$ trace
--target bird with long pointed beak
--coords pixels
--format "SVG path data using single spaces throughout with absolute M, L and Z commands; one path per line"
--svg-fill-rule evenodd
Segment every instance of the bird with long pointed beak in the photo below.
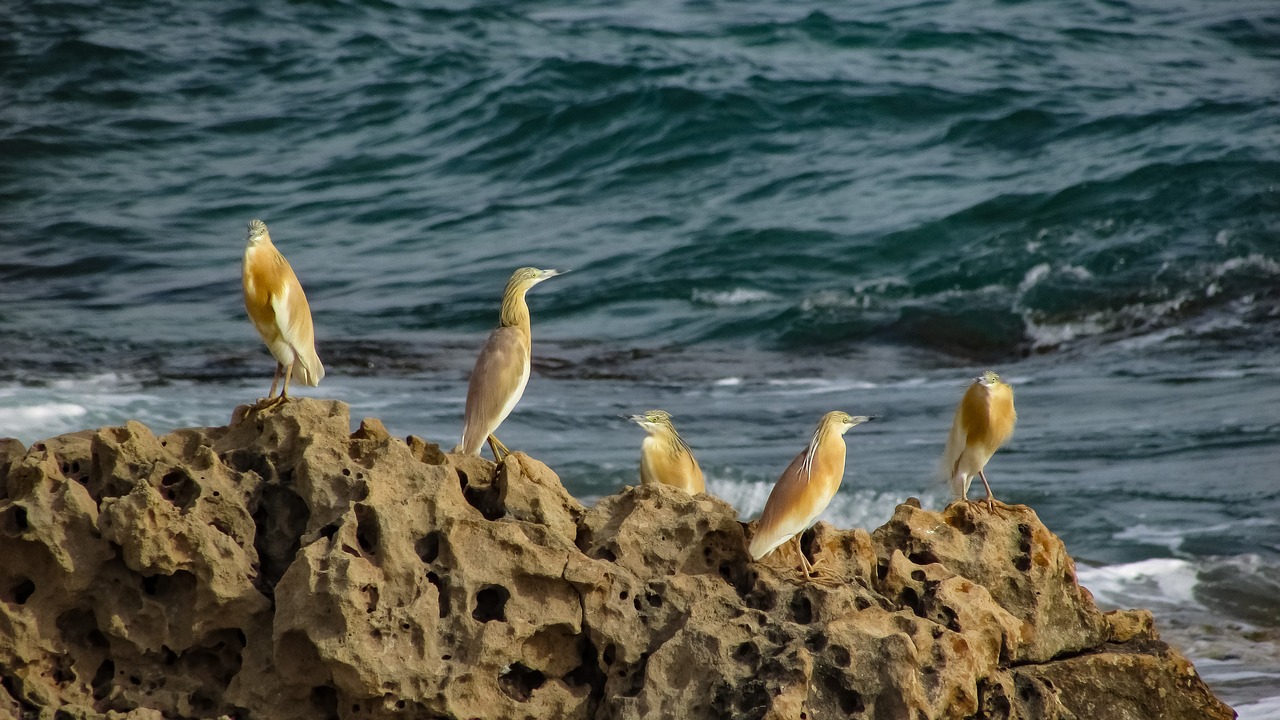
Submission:
M 635 415 L 630 418 L 648 432 L 642 443 L 640 463 L 641 484 L 659 483 L 679 488 L 691 494 L 697 494 L 705 491 L 704 475 L 690 448 L 677 432 L 668 413 L 661 410 L 651 410 L 641 415 Z
M 1017 418 L 1013 398 L 1013 389 L 994 372 L 987 371 L 970 385 L 958 405 L 939 470 L 957 499 L 968 502 L 967 494 L 974 475 L 980 477 L 986 489 L 986 503 L 989 511 L 995 511 L 994 497 L 985 474 L 985 466 L 994 454 L 1012 435 Z
M 285 402 L 291 379 L 296 372 L 302 383 L 314 387 L 324 378 L 325 370 L 316 352 L 312 317 L 305 294 L 291 266 L 274 245 L 264 222 L 254 219 L 248 225 L 247 243 L 243 257 L 242 279 L 245 307 L 252 322 L 277 362 L 276 371 L 268 396 L 253 407 L 261 409 Z M 279 395 L 274 394 L 283 373 L 284 382 Z
M 500 325 L 490 334 L 477 359 L 470 378 L 466 400 L 464 426 L 461 441 L 454 451 L 478 456 L 482 446 L 487 440 L 497 462 L 503 460 L 509 451 L 494 434 L 523 395 L 531 371 L 531 330 L 529 310 L 525 300 L 526 292 L 538 283 L 560 274 L 560 271 L 525 267 L 514 271 L 504 291 L 500 314 Z
M 844 412 L 834 411 L 828 413 L 820 420 L 808 446 L 791 462 L 772 489 L 749 547 L 753 560 L 758 561 L 790 540 L 794 540 L 804 576 L 807 580 L 822 580 L 800 546 L 799 537 L 824 511 L 840 487 L 845 470 L 846 450 L 844 435 L 850 428 L 873 419 L 867 416 L 851 416 Z

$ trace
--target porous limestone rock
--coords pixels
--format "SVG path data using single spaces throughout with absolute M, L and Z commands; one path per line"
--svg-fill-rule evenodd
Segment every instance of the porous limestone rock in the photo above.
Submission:
M 228 427 L 181 430 L 159 437 L 138 423 L 64 435 L 31 446 L 0 440 L 0 715 L 22 718 L 484 718 L 983 718 L 993 720 L 1112 718 L 1232 718 L 1177 651 L 1160 641 L 1149 612 L 1099 613 L 1059 539 L 1025 506 L 1002 507 L 996 516 L 963 502 L 932 513 L 909 501 L 873 534 L 820 523 L 802 537 L 803 551 L 837 580 L 829 586 L 796 582 L 798 561 L 789 545 L 763 563 L 750 563 L 745 544 L 751 529 L 721 500 L 660 485 L 627 488 L 584 509 L 545 465 L 518 451 L 501 464 L 449 453 L 417 437 L 395 438 L 371 418 L 352 432 L 346 404 L 298 398 L 269 412 L 238 409 Z

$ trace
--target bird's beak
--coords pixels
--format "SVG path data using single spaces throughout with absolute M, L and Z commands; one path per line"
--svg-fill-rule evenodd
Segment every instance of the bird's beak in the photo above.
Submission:
M 878 414 L 877 416 L 855 416 L 851 417 L 851 427 L 879 418 Z
M 540 270 L 536 280 L 539 282 L 562 274 L 569 271 L 561 271 L 553 269 Z
M 648 423 L 647 419 L 642 415 L 633 415 L 628 417 L 631 421 L 635 422 L 643 427 Z

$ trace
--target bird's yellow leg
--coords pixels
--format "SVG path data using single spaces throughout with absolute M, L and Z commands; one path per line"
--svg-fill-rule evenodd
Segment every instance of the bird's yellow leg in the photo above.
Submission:
M 266 399 L 270 399 L 275 396 L 278 383 L 282 375 L 284 368 L 281 363 L 277 362 L 276 368 L 271 388 Z
M 820 558 L 811 563 L 807 559 L 801 546 L 800 539 L 801 535 L 797 534 L 794 538 L 796 545 L 796 550 L 800 557 L 805 579 L 815 584 L 832 587 L 844 583 L 844 578 L 837 572 L 827 567 L 825 560 Z
M 510 452 L 506 446 L 493 434 L 490 434 L 487 439 L 489 446 L 494 455 L 495 461 L 501 463 Z
M 280 402 L 279 398 L 275 397 L 276 389 L 282 374 L 283 368 L 283 364 L 277 363 L 275 375 L 274 374 L 272 385 L 267 397 L 261 399 L 251 407 L 252 410 L 257 411 L 269 408 Z
M 979 475 L 987 492 L 986 501 L 988 511 L 999 515 L 999 513 L 996 508 L 994 498 L 989 484 L 985 475 L 985 470 L 980 470 Z
M 294 364 L 292 362 L 285 370 L 283 386 L 279 398 L 279 402 L 283 402 L 287 401 L 287 390 L 290 382 Z

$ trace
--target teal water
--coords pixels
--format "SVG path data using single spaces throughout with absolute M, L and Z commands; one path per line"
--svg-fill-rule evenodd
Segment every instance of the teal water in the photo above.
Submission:
M 1081 576 L 1106 605 L 1146 605 L 1243 717 L 1280 717 L 1280 259 L 1280 8 L 1273 2 L 871 2 L 849 9 L 776 2 L 451 3 L 425 7 L 381 0 L 207 7 L 163 0 L 147 3 L 27 2 L 0 17 L 0 433 L 25 440 L 135 418 L 161 429 L 226 422 L 234 405 L 264 394 L 273 364 L 243 314 L 238 274 L 247 220 L 261 216 L 307 288 L 329 377 L 308 395 L 340 398 L 391 427 L 451 445 L 459 432 L 466 377 L 511 269 L 526 264 L 572 270 L 531 293 L 537 372 L 502 438 L 549 462 L 586 500 L 634 481 L 640 431 L 618 417 L 658 406 L 671 411 L 712 477 L 711 488 L 751 516 L 826 409 L 885 416 L 850 433 L 850 472 L 828 520 L 873 528 L 908 494 L 937 506 L 948 500 L 930 476 L 966 379 L 990 367 L 1015 383 L 1021 420 L 1014 439 L 989 467 L 999 497 L 1032 505 L 1087 567 Z

